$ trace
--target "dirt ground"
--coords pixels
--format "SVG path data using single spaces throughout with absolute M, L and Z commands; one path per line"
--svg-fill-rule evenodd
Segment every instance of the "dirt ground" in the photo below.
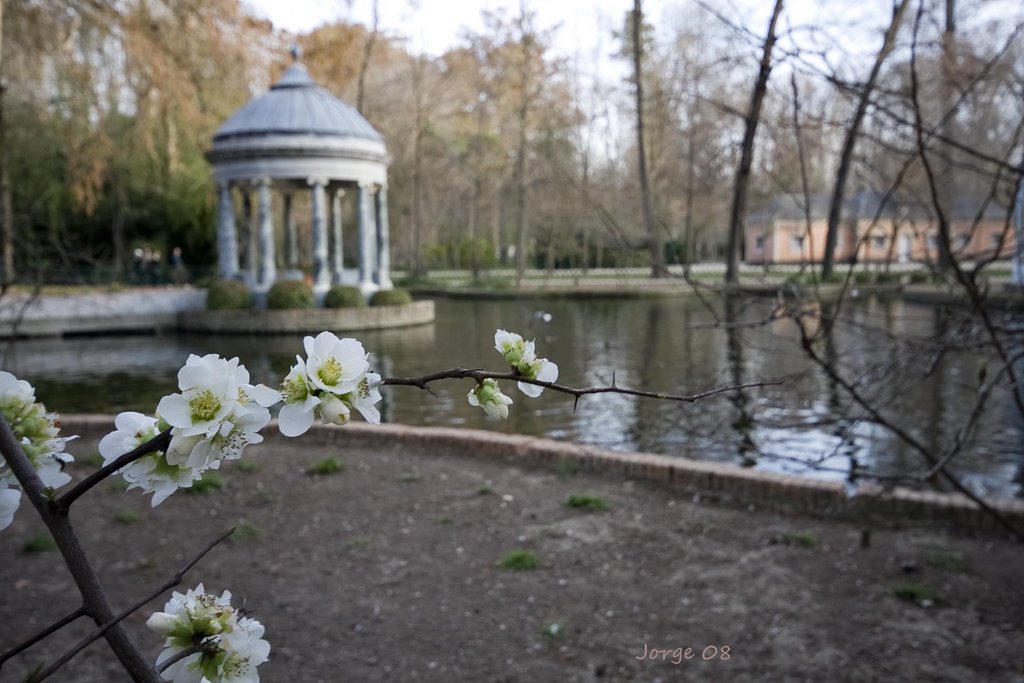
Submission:
M 153 511 L 137 492 L 124 493 L 107 481 L 76 506 L 74 520 L 117 607 L 167 578 L 209 539 L 235 524 L 238 537 L 217 547 L 187 577 L 181 589 L 203 582 L 210 591 L 228 590 L 266 625 L 272 660 L 260 668 L 262 681 L 532 681 L 1024 681 L 1024 547 L 992 538 L 975 539 L 922 528 L 872 531 L 868 548 L 862 548 L 860 526 L 721 506 L 651 484 L 460 459 L 440 453 L 374 452 L 336 446 L 299 446 L 273 438 L 247 455 L 257 469 L 224 468 L 224 488 L 203 495 L 178 493 Z M 76 607 L 72 584 L 55 551 L 27 552 L 24 544 L 44 528 L 24 506 L 12 526 L 0 534 L 0 650 Z M 94 644 L 51 680 L 82 682 L 124 680 L 103 641 Z M 50 659 L 88 631 L 82 621 L 14 660 L 0 672 L 1 681 L 17 681 L 36 663 Z M 161 643 L 143 627 L 147 614 L 163 606 L 163 597 L 127 623 L 154 659 Z M 503 569 L 497 565 L 514 548 L 533 551 L 540 567 L 522 572 Z M 606 511 L 588 512 L 566 506 L 570 494 L 593 493 L 609 504 Z M 929 604 L 898 598 L 895 589 L 908 580 L 936 592 Z M 318 477 L 305 473 L 310 465 L 332 454 L 344 460 L 344 471 Z

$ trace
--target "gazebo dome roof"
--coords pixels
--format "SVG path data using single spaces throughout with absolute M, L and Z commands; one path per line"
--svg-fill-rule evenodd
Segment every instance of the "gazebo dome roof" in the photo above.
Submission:
M 391 160 L 382 137 L 360 113 L 315 83 L 299 60 L 301 56 L 297 50 L 292 53 L 295 61 L 269 91 L 253 99 L 232 115 L 216 132 L 206 156 L 213 167 L 216 182 L 241 182 L 261 178 L 288 181 L 299 181 L 322 178 L 329 182 L 353 182 L 386 185 L 387 167 Z
M 357 138 L 381 142 L 383 138 L 361 114 L 352 107 L 344 103 L 315 83 L 304 66 L 297 62 L 292 65 L 268 92 L 252 100 L 236 112 L 218 129 L 213 138 L 214 148 L 221 142 L 232 139 L 294 134 Z

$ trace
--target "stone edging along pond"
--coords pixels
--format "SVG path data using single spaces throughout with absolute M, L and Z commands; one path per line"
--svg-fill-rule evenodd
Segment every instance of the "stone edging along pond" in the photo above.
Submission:
M 435 309 L 433 300 L 422 300 L 407 304 L 333 309 L 270 310 L 260 309 L 244 310 L 192 311 L 180 313 L 176 326 L 181 331 L 220 334 L 268 334 L 315 333 L 325 330 L 341 332 L 395 328 L 430 323 L 435 319 Z
M 379 449 L 397 449 L 427 455 L 438 453 L 469 459 L 492 459 L 521 467 L 590 473 L 653 482 L 708 501 L 790 513 L 849 520 L 881 527 L 894 527 L 910 520 L 951 527 L 961 531 L 976 531 L 1005 535 L 1005 530 L 962 494 L 896 489 L 889 492 L 863 487 L 854 498 L 847 495 L 843 483 L 754 470 L 733 465 L 644 453 L 625 453 L 537 437 L 514 435 L 468 429 L 353 423 L 343 427 L 314 426 L 302 441 L 311 445 Z M 93 415 L 63 416 L 63 432 L 80 435 L 85 441 L 94 442 L 113 429 L 113 417 Z M 1024 526 L 1024 500 L 990 499 L 986 502 L 1017 526 Z M 276 421 L 267 426 L 268 449 L 276 438 Z

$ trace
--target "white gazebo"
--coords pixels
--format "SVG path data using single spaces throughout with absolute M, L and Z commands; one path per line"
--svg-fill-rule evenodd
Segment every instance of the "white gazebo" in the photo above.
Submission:
M 311 192 L 313 288 L 319 301 L 332 284 L 355 284 L 366 294 L 381 289 L 391 289 L 387 197 L 387 168 L 390 161 L 382 136 L 355 110 L 315 83 L 301 62 L 301 53 L 293 48 L 293 63 L 269 91 L 241 107 L 215 133 L 207 158 L 212 165 L 218 193 L 218 260 L 220 277 L 244 280 L 256 293 L 265 293 L 278 278 L 277 238 L 272 211 L 272 193 L 279 193 L 283 200 L 283 266 L 294 272 L 300 264 L 297 229 L 292 211 L 294 196 L 300 192 Z M 342 211 L 346 195 L 354 197 L 358 232 L 358 275 L 346 275 L 343 264 Z M 242 235 L 236 228 L 235 190 L 243 199 Z M 257 192 L 257 231 L 252 229 L 250 192 Z M 328 198 L 330 206 L 330 231 L 328 227 Z

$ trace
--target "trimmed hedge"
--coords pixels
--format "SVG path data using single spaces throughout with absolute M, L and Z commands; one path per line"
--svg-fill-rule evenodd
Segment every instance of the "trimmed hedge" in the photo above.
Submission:
M 211 283 L 207 289 L 207 301 L 206 305 L 208 310 L 233 310 L 250 308 L 252 301 L 252 294 L 244 283 L 238 281 L 220 279 Z
M 366 300 L 359 288 L 354 286 L 334 285 L 327 293 L 324 300 L 324 308 L 344 308 L 365 307 L 367 304 Z
M 279 310 L 310 309 L 314 307 L 315 303 L 314 295 L 311 286 L 301 281 L 279 281 L 274 284 L 268 292 L 267 303 L 268 309 Z
M 408 291 L 400 288 L 394 288 L 396 289 L 378 291 L 373 294 L 369 302 L 370 306 L 400 305 L 412 303 L 412 297 Z

